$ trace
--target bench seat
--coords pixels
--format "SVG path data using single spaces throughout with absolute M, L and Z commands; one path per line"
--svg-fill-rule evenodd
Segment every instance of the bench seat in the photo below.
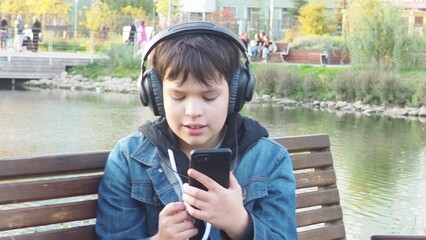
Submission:
M 97 197 L 97 190 L 109 152 L 108 150 L 92 152 L 0 159 L 0 240 L 57 240 L 92 240 L 96 239 L 94 227 L 96 215 Z M 342 211 L 339 201 L 339 192 L 336 185 L 336 175 L 334 170 L 329 138 L 326 134 L 273 138 L 288 149 L 292 157 L 297 189 L 296 194 L 297 205 L 296 218 L 299 236 L 300 240 L 317 239 L 345 239 L 345 231 Z

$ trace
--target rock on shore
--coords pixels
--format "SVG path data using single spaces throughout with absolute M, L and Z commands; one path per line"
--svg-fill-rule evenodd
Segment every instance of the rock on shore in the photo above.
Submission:
M 416 108 L 412 107 L 395 107 L 375 106 L 364 104 L 360 101 L 353 103 L 342 101 L 307 101 L 303 100 L 299 101 L 290 99 L 275 98 L 268 95 L 260 96 L 256 95 L 250 104 L 272 104 L 281 105 L 285 107 L 303 107 L 328 111 L 335 112 L 360 113 L 364 115 L 382 115 L 394 118 L 402 118 L 417 119 L 423 123 L 426 123 L 426 106 Z M 59 76 L 49 79 L 31 80 L 23 83 L 24 86 L 29 86 L 47 88 L 54 88 L 76 90 L 84 90 L 100 92 L 110 92 L 133 93 L 137 93 L 136 81 L 135 81 L 130 78 L 114 78 L 107 76 L 101 78 L 96 81 L 91 80 L 81 75 L 70 75 L 66 72 L 62 72 Z

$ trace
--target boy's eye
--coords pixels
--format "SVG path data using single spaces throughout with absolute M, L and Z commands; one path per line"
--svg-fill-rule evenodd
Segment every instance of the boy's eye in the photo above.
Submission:
M 202 97 L 207 101 L 212 101 L 216 99 L 218 95 L 216 94 L 207 94 Z
M 183 100 L 185 96 L 182 94 L 180 94 L 174 93 L 169 95 L 175 100 Z

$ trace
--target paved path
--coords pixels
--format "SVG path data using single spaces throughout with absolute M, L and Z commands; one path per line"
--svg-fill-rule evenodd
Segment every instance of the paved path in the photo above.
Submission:
M 12 50 L 0 50 L 0 80 L 5 79 L 31 79 L 50 78 L 55 76 L 66 70 L 69 67 L 81 65 L 86 65 L 92 62 L 105 57 L 105 56 L 87 54 L 83 53 L 55 52 L 49 52 L 45 51 L 33 52 L 29 51 L 15 52 Z

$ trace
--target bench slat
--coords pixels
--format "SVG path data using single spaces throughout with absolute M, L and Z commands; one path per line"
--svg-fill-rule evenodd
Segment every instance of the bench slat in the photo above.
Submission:
M 275 138 L 273 139 L 282 145 L 287 148 L 290 153 L 300 152 L 307 151 L 309 152 L 314 151 L 321 151 L 328 150 L 330 146 L 330 143 L 328 135 L 324 134 L 318 134 L 314 135 L 306 135 L 289 137 L 279 138 Z
M 96 194 L 109 151 L 49 155 L 29 158 L 7 158 L 0 161 L 0 207 L 4 204 L 19 203 L 23 208 L 0 210 L 0 231 L 6 231 L 30 227 L 42 226 L 81 220 L 94 219 L 96 215 L 97 200 L 93 199 L 76 202 L 60 203 L 54 199 L 76 196 L 84 196 Z M 303 240 L 314 239 L 337 239 L 346 237 L 342 216 L 342 210 L 339 204 L 339 194 L 336 184 L 336 176 L 333 166 L 333 159 L 330 150 L 330 141 L 328 135 L 324 134 L 277 138 L 273 139 L 288 149 L 292 158 L 297 191 L 296 201 L 297 207 L 296 219 L 299 233 L 299 239 Z M 24 233 L 18 236 L 0 237 L 0 240 L 36 240 L 40 239 L 59 240 L 96 239 L 94 225 L 93 225 L 31 233 Z M 30 201 L 49 200 L 51 202 L 43 202 L 44 206 L 30 206 L 39 203 Z M 47 177 L 42 179 L 32 179 L 32 177 Z
M 372 237 L 371 235 L 371 240 L 426 240 L 426 235 L 373 235 Z
M 298 209 L 303 208 L 315 206 L 324 205 L 339 204 L 339 193 L 337 188 L 332 188 L 334 189 L 328 189 L 320 191 L 301 193 L 297 194 L 296 198 L 296 202 L 297 206 Z
M 51 224 L 75 221 L 82 220 L 91 219 L 96 217 L 96 212 L 97 200 L 86 200 L 88 201 L 75 202 L 44 206 L 34 207 L 19 209 L 15 209 L 0 211 L 0 231 L 10 230 L 28 227 L 41 226 Z
M 300 212 L 296 212 L 296 219 L 297 227 L 301 227 L 315 224 L 322 223 L 330 222 L 340 220 L 343 218 L 342 208 L 338 205 L 335 206 L 323 207 L 318 209 L 314 209 Z
M 99 151 L 99 152 L 53 155 L 49 155 L 37 157 L 23 158 L 10 158 L 1 160 L 0 179 L 13 178 L 40 175 L 52 175 L 62 173 L 83 172 L 98 170 L 103 170 L 106 162 L 109 151 Z
M 315 153 L 305 154 L 295 154 L 291 156 L 293 165 L 293 170 L 307 169 L 312 168 L 324 168 L 333 166 L 333 161 L 332 157 L 331 152 L 313 152 Z
M 344 226 L 343 224 L 339 224 L 337 225 L 331 225 L 327 226 L 317 229 L 313 229 L 299 232 L 299 240 L 317 240 L 319 239 L 324 240 L 328 240 L 345 239 L 345 231 Z
M 95 229 L 95 225 L 86 225 L 88 226 L 83 226 L 71 228 L 61 229 L 43 232 L 37 232 L 35 233 L 16 236 L 4 237 L 0 237 L 0 240 L 47 240 L 45 239 L 52 240 L 96 240 Z
M 85 176 L 62 179 L 54 179 L 25 182 L 17 182 L 0 184 L 0 204 L 20 203 L 21 202 L 42 200 L 86 195 L 97 194 L 97 189 L 103 175 L 95 175 L 93 176 Z
M 326 170 L 322 171 L 304 173 L 301 173 L 295 174 L 296 184 L 296 189 L 306 188 L 311 187 L 324 186 L 331 185 L 336 183 L 336 176 L 334 170 Z

